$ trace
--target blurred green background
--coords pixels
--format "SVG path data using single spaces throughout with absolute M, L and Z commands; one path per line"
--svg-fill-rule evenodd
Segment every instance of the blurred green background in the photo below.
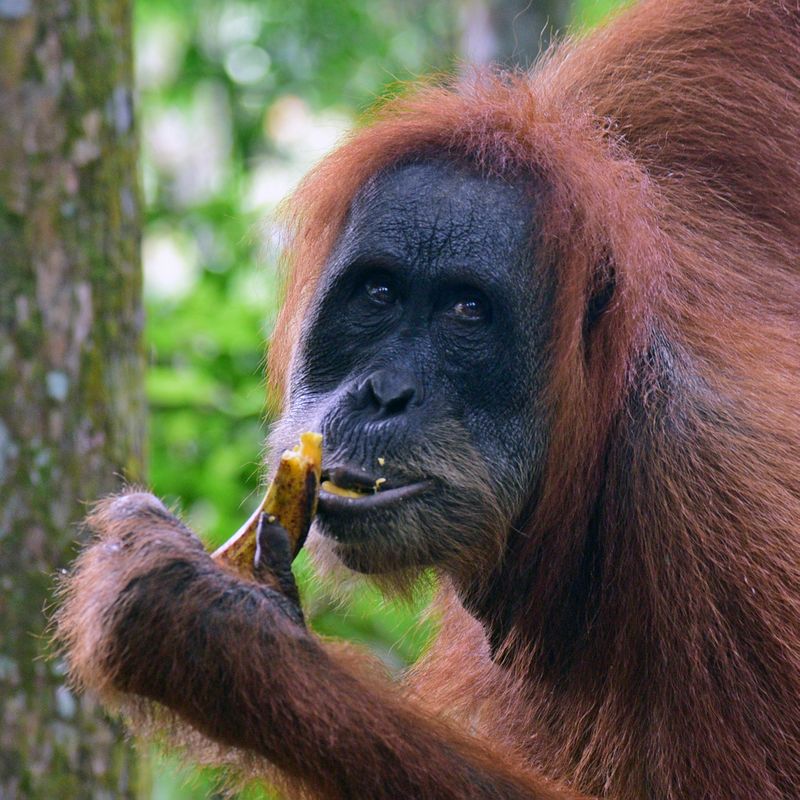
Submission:
M 527 65 L 531 54 L 523 50 L 522 11 L 511 15 L 509 31 L 489 24 L 493 3 L 470 0 L 257 0 L 136 0 L 135 30 L 146 222 L 143 242 L 149 359 L 150 475 L 153 491 L 180 507 L 194 528 L 216 545 L 239 526 L 258 501 L 260 453 L 268 425 L 263 371 L 265 348 L 279 302 L 275 227 L 269 222 L 277 204 L 387 87 L 432 71 L 457 68 L 460 61 L 491 55 L 492 37 L 511 41 L 511 58 Z M 321 633 L 365 643 L 395 671 L 416 659 L 430 631 L 416 620 L 429 595 L 427 591 L 412 604 L 385 601 L 372 591 L 358 591 L 344 604 L 334 599 L 331 588 L 310 580 L 310 569 L 301 556 L 297 566 L 310 624 Z M 182 769 L 170 758 L 154 753 L 151 759 L 155 799 L 214 797 L 217 775 Z M 610 0 L 551 1 L 549 13 L 579 29 L 598 22 L 617 2 Z M 533 32 L 533 51 L 544 38 L 538 29 Z M 537 10 L 535 1 L 518 7 Z

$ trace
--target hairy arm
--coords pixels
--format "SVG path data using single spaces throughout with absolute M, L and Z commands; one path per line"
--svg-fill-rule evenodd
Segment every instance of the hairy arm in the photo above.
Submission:
M 57 622 L 74 678 L 112 701 L 128 693 L 162 704 L 211 740 L 266 758 L 305 790 L 327 798 L 365 797 L 374 798 L 565 798 L 563 794 L 536 778 L 518 773 L 483 744 L 416 710 L 392 688 L 355 670 L 307 631 L 291 599 L 269 587 L 237 577 L 216 566 L 197 539 L 152 496 L 139 494 L 116 497 L 100 505 L 88 522 L 100 537 L 80 558 L 66 586 L 66 600 Z

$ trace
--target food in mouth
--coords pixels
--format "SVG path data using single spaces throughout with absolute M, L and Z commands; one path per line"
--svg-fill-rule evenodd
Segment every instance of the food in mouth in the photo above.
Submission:
M 407 501 L 430 488 L 432 481 L 425 479 L 404 483 L 396 483 L 385 477 L 379 477 L 358 467 L 339 465 L 330 468 L 324 474 L 321 486 L 319 503 L 320 513 L 328 517 L 339 517 L 340 521 L 344 519 L 354 519 L 357 514 L 385 511 Z M 378 461 L 382 468 L 386 462 L 382 457 Z
M 341 487 L 328 480 L 326 480 L 321 482 L 321 489 L 327 492 L 338 496 L 357 499 L 362 497 L 367 494 L 367 490 L 358 490 Z
M 314 432 L 303 432 L 298 445 L 282 454 L 276 473 L 262 501 L 246 523 L 223 545 L 212 553 L 212 558 L 219 563 L 232 567 L 245 577 L 254 578 L 254 563 L 257 544 L 257 528 L 263 513 L 269 522 L 276 522 L 284 528 L 289 536 L 291 552 L 295 556 L 302 546 L 317 508 L 321 476 L 322 454 L 322 435 Z
M 386 482 L 386 478 L 380 477 L 375 480 L 372 486 L 359 486 L 345 487 L 338 485 L 329 479 L 323 480 L 321 484 L 321 489 L 326 492 L 342 497 L 357 499 L 377 493 Z

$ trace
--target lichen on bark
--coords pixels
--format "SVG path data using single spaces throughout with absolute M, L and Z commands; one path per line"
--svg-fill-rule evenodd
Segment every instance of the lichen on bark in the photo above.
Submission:
M 75 696 L 64 684 L 63 664 L 46 658 L 45 607 L 51 595 L 54 573 L 70 562 L 85 502 L 118 488 L 123 479 L 143 480 L 144 409 L 139 214 L 132 94 L 131 0 L 0 0 L 0 399 L 0 798 L 129 798 L 137 796 L 138 778 L 134 760 L 115 723 L 107 719 L 91 698 Z

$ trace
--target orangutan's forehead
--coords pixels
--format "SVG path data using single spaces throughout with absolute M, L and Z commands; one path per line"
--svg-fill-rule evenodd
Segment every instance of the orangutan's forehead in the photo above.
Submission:
M 371 253 L 380 253 L 394 260 L 411 264 L 428 264 L 432 266 L 439 262 L 488 265 L 499 259 L 508 262 L 527 244 L 531 232 L 532 205 L 521 188 L 499 179 L 484 178 L 468 167 L 447 161 L 430 161 L 402 166 L 377 176 L 369 182 L 354 200 L 341 244 L 343 248 L 363 252 L 351 253 L 352 258 Z

